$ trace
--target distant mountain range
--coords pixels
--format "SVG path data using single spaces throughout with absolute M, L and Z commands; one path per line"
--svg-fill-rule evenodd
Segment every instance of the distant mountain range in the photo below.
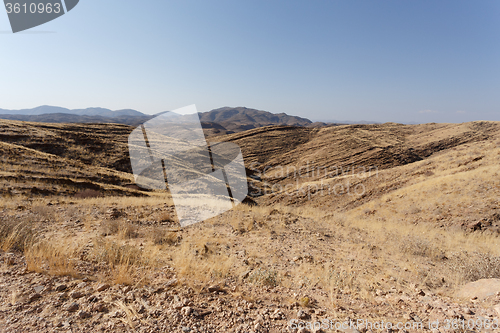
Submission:
M 82 116 L 97 116 L 113 118 L 123 116 L 145 116 L 145 114 L 135 110 L 130 109 L 126 109 L 114 111 L 108 109 L 96 107 L 92 108 L 82 109 L 69 109 L 60 107 L 52 106 L 40 106 L 32 109 L 10 110 L 0 109 L 0 114 L 23 115 L 33 115 L 54 114 L 59 113 L 64 114 L 68 114 Z
M 4 119 L 35 122 L 58 123 L 116 123 L 137 126 L 156 116 L 154 115 L 148 115 L 132 109 L 126 109 L 113 111 L 108 109 L 98 107 L 83 109 L 70 109 L 52 106 L 40 106 L 32 109 L 12 110 L 0 109 L 0 119 Z M 284 113 L 274 114 L 270 112 L 243 107 L 223 107 L 206 112 L 199 113 L 202 124 L 206 132 L 212 135 L 228 134 L 265 126 L 274 125 L 283 125 L 309 127 L 318 127 L 332 125 L 336 123 L 314 122 L 308 119 L 296 116 L 291 116 Z
M 144 114 L 136 110 L 128 109 L 114 111 L 103 108 L 97 108 L 77 109 L 71 110 L 66 108 L 50 106 L 40 106 L 32 109 L 10 110 L 0 109 L 0 119 L 4 119 L 24 121 L 35 122 L 58 123 L 117 123 L 136 126 L 147 121 L 154 116 Z

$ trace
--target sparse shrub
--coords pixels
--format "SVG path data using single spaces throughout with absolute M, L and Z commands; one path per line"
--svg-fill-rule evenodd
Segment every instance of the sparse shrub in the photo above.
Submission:
M 41 217 L 43 220 L 54 221 L 55 217 L 55 213 L 53 208 L 50 206 L 42 205 L 38 205 L 40 206 L 33 206 L 31 209 L 32 212 L 37 215 Z
M 439 251 L 429 240 L 418 237 L 412 236 L 406 236 L 401 243 L 400 249 L 404 253 L 418 256 L 427 257 L 432 257 L 436 255 Z
M 123 239 L 127 239 L 134 238 L 138 237 L 138 230 L 137 226 L 133 225 L 132 223 L 126 222 L 122 220 L 105 220 L 101 222 L 101 230 L 103 236 L 115 235 L 119 235 Z
M 276 287 L 280 282 L 277 271 L 276 271 L 269 269 L 262 269 L 258 268 L 260 269 L 255 270 L 249 275 L 248 280 L 249 281 L 253 283 L 271 287 Z
M 120 229 L 120 221 L 116 220 L 103 220 L 100 225 L 103 237 L 104 236 L 114 235 L 118 233 Z
M 489 254 L 476 252 L 472 253 L 462 252 L 461 253 L 453 255 L 450 261 L 450 266 L 453 271 L 458 274 L 460 279 L 465 283 L 488 278 L 500 278 L 500 257 L 496 257 Z
M 340 271 L 331 270 L 329 274 L 327 279 L 329 284 L 331 288 L 334 287 L 341 289 L 345 289 L 347 288 L 351 289 L 353 288 L 355 284 L 356 276 L 354 272 L 349 272 L 344 270 Z
M 160 245 L 164 244 L 169 245 L 175 245 L 179 243 L 180 238 L 176 232 L 169 231 L 164 229 L 155 229 L 150 233 L 153 243 L 156 245 Z
M 310 301 L 309 297 L 304 297 L 299 300 L 299 304 L 303 307 L 309 307 L 310 305 Z
M 159 222 L 173 222 L 174 220 L 174 219 L 170 213 L 171 212 L 165 211 L 164 211 L 160 213 L 158 218 Z

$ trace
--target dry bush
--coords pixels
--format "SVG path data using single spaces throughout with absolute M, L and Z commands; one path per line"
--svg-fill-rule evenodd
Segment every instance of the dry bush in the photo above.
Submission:
M 176 232 L 171 231 L 160 228 L 155 228 L 149 233 L 149 237 L 155 245 L 178 245 L 181 239 L 180 235 Z
M 158 216 L 158 221 L 161 222 L 171 222 L 175 221 L 175 220 L 171 213 L 167 211 L 162 211 Z
M 274 287 L 278 286 L 281 282 L 281 280 L 279 276 L 277 271 L 270 269 L 264 269 L 258 268 L 260 269 L 255 270 L 249 275 L 248 280 L 249 282 L 263 286 Z
M 417 256 L 428 257 L 432 257 L 430 258 L 436 257 L 441 253 L 437 247 L 433 243 L 427 239 L 424 239 L 420 237 L 410 235 L 402 239 L 401 243 L 400 248 L 403 253 Z
M 299 304 L 303 307 L 307 307 L 311 306 L 310 298 L 308 297 L 304 297 L 300 299 L 299 300 Z
M 117 235 L 120 230 L 121 225 L 122 221 L 116 220 L 103 220 L 100 224 L 101 232 L 102 236 L 104 236 Z
M 132 223 L 121 220 L 117 220 L 111 219 L 113 220 L 103 220 L 100 225 L 101 229 L 101 233 L 103 236 L 118 235 L 120 238 L 125 239 L 137 238 L 139 235 L 137 226 L 132 224 Z
M 343 290 L 347 289 L 351 290 L 357 287 L 356 278 L 356 273 L 351 271 L 341 270 L 331 270 L 327 277 L 327 282 L 330 290 L 338 289 Z
M 34 205 L 30 208 L 32 212 L 40 217 L 45 221 L 50 221 L 54 222 L 56 217 L 56 215 L 53 207 L 45 205 Z
M 493 278 L 500 278 L 500 258 L 486 253 L 475 252 L 473 253 L 461 252 L 457 254 L 454 254 L 451 259 L 449 265 L 452 271 L 456 273 L 460 282 L 465 283 L 476 281 L 480 279 Z

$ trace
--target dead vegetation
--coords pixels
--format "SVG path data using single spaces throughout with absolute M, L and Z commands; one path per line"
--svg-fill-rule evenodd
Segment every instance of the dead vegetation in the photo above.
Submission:
M 109 189 L 119 186 L 121 196 L 108 195 L 112 192 L 88 189 L 69 195 L 67 189 L 57 195 L 27 196 L 24 191 L 33 179 L 10 179 L 9 192 L 0 205 L 0 248 L 4 253 L 13 252 L 23 254 L 26 271 L 103 282 L 119 286 L 135 286 L 153 284 L 155 273 L 169 271 L 169 279 L 175 277 L 175 285 L 187 287 L 202 295 L 210 288 L 231 297 L 272 302 L 287 302 L 306 309 L 324 308 L 336 315 L 352 315 L 351 311 L 362 311 L 361 303 L 370 308 L 377 317 L 392 318 L 397 315 L 388 311 L 379 298 L 387 294 L 401 295 L 430 294 L 453 298 L 457 289 L 466 283 L 483 278 L 500 278 L 500 237 L 499 166 L 500 152 L 493 126 L 474 123 L 463 125 L 445 125 L 439 124 L 412 126 L 386 125 L 303 130 L 308 134 L 288 144 L 289 153 L 281 152 L 279 157 L 291 166 L 314 156 L 324 163 L 335 164 L 345 158 L 361 141 L 388 147 L 400 144 L 414 146 L 420 159 L 410 161 L 394 160 L 385 150 L 369 149 L 355 156 L 374 153 L 371 162 L 384 157 L 376 173 L 363 177 L 351 173 L 326 179 L 308 177 L 301 180 L 306 186 L 317 190 L 314 194 L 278 191 L 255 199 L 258 205 L 239 205 L 234 209 L 202 223 L 181 229 L 177 222 L 172 200 L 166 193 L 146 192 L 106 183 Z M 336 161 L 328 149 L 314 141 L 334 132 L 353 134 L 352 142 L 344 138 L 336 143 L 347 147 Z M 321 192 L 318 184 L 333 186 L 342 182 L 363 185 L 364 192 L 353 195 Z M 264 138 L 255 138 L 263 129 L 250 131 L 249 139 L 238 133 L 227 138 L 253 149 L 262 139 L 278 139 L 276 132 L 269 131 Z M 136 310 L 116 301 L 113 306 L 126 314 L 122 319 L 132 328 L 138 325 Z M 262 154 L 248 159 L 274 164 L 278 163 L 278 157 Z M 277 177 L 276 170 L 264 180 L 273 184 L 286 184 L 290 179 Z M 12 169 L 1 174 L 4 180 L 14 173 Z M 57 161 L 56 157 L 43 155 L 44 159 Z M 108 169 L 109 176 L 119 171 Z M 20 163 L 16 172 L 24 172 Z

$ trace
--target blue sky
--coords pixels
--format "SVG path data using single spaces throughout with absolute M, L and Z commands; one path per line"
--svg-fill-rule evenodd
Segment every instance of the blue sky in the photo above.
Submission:
M 500 1 L 358 1 L 228 0 L 178 1 L 82 0 L 72 11 L 56 20 L 23 33 L 11 34 L 6 11 L 0 11 L 0 108 L 11 109 L 29 108 L 41 105 L 53 105 L 71 108 L 102 107 L 113 109 L 133 108 L 146 113 L 154 113 L 195 103 L 201 112 L 224 106 L 244 106 L 278 113 L 283 112 L 316 120 L 364 120 L 404 122 L 458 122 L 474 120 L 500 120 Z

